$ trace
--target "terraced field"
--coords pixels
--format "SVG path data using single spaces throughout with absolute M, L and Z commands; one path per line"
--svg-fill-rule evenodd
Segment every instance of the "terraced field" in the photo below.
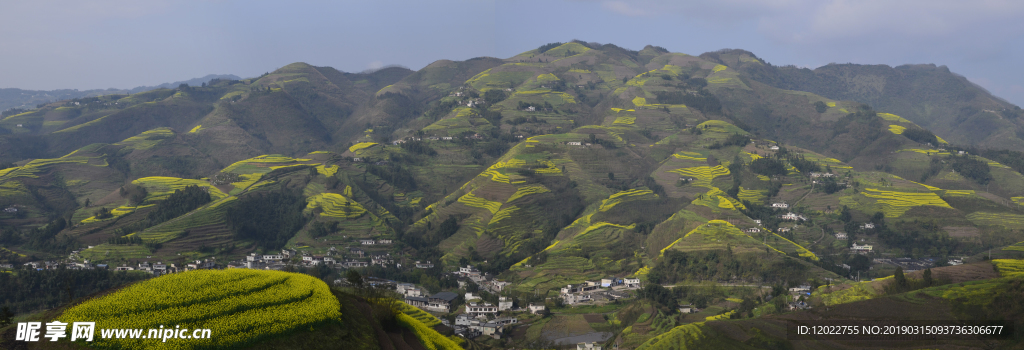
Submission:
M 517 199 L 533 194 L 537 194 L 549 192 L 551 191 L 541 184 L 533 184 L 517 188 L 516 192 L 506 201 L 511 202 Z
M 713 167 L 707 166 L 701 166 L 677 169 L 668 171 L 669 172 L 678 174 L 684 177 L 694 178 L 693 184 L 694 186 L 711 187 L 711 182 L 715 177 L 731 175 L 729 171 L 725 166 L 718 165 Z
M 132 181 L 133 184 L 145 187 L 148 191 L 149 195 L 145 198 L 144 203 L 150 203 L 164 200 L 176 190 L 181 190 L 188 186 L 195 185 L 206 189 L 214 200 L 227 197 L 229 195 L 224 193 L 215 187 L 211 186 L 208 182 L 201 180 L 185 179 L 170 177 L 155 176 L 142 178 Z
M 650 190 L 638 188 L 619 192 L 610 196 L 608 199 L 603 200 L 598 210 L 602 212 L 608 211 L 617 205 L 628 202 L 640 200 L 646 200 L 655 199 L 659 197 Z
M 322 210 L 321 216 L 349 219 L 358 218 L 368 211 L 359 203 L 339 194 L 331 193 L 321 193 L 307 198 L 307 209 L 312 210 L 318 208 Z
M 975 212 L 967 215 L 967 217 L 970 221 L 978 225 L 995 226 L 1001 226 L 1010 229 L 1019 229 L 1024 228 L 1024 215 L 1005 213 Z
M 893 191 L 885 190 L 880 190 L 871 188 L 867 188 L 861 193 L 866 197 L 875 199 L 877 208 L 884 213 L 888 217 L 898 217 L 915 206 L 933 206 L 953 209 L 937 195 L 931 192 L 923 193 Z
M 238 347 L 261 339 L 340 318 L 340 304 L 323 282 L 307 275 L 287 272 L 240 269 L 224 270 L 200 270 L 166 275 L 135 284 L 109 295 L 88 301 L 65 311 L 59 319 L 66 323 L 86 321 L 96 322 L 96 328 L 131 328 L 140 329 L 159 328 L 163 325 L 179 325 L 188 329 L 208 328 L 212 331 L 208 339 L 169 339 L 165 342 L 154 339 L 98 339 L 91 345 L 103 348 L 170 348 L 181 349 Z
M 1024 260 L 1014 259 L 996 259 L 991 261 L 998 267 L 1000 275 L 1006 277 L 1010 277 L 1024 275 Z
M 476 196 L 471 192 L 463 196 L 458 199 L 458 202 L 470 207 L 486 209 L 492 214 L 498 213 L 497 212 L 503 203 L 490 201 Z
M 176 134 L 169 128 L 159 128 L 146 131 L 136 136 L 131 137 L 120 142 L 116 145 L 124 145 L 131 149 L 139 150 L 150 149 L 166 139 L 173 138 Z
M 311 161 L 311 159 L 300 159 L 275 154 L 273 155 L 263 155 L 236 162 L 220 171 L 226 173 L 250 174 L 255 173 L 267 173 L 274 169 L 267 163 L 291 164 Z

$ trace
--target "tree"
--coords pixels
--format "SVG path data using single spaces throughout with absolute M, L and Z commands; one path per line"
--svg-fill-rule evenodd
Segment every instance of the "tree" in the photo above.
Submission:
M 900 290 L 904 289 L 908 286 L 908 282 L 903 272 L 902 267 L 897 267 L 893 280 L 894 286 Z
M 354 286 L 358 287 L 362 287 L 363 281 L 362 277 L 358 272 L 358 271 L 350 269 L 347 273 L 346 276 L 346 280 L 351 284 Z
M 923 275 L 925 286 L 931 286 L 933 283 L 933 279 L 932 272 L 930 268 L 929 268 L 924 271 Z
M 609 172 L 608 175 L 609 180 L 615 180 L 615 176 L 613 172 Z
M 14 315 L 11 311 L 9 307 L 5 306 L 0 311 L 0 327 L 3 327 L 8 325 L 12 323 L 12 320 Z
M 847 208 L 849 207 L 844 205 L 841 211 L 840 216 L 840 220 L 844 222 L 850 222 L 852 219 L 852 215 L 849 208 Z
M 814 103 L 815 110 L 819 113 L 823 113 L 828 110 L 826 109 L 828 108 L 826 104 L 822 101 L 818 101 Z

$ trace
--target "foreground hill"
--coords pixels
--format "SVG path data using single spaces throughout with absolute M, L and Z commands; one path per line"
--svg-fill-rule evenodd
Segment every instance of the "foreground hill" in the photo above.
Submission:
M 351 349 L 460 349 L 458 343 L 436 332 L 432 327 L 439 323 L 435 317 L 417 315 L 418 319 L 405 314 L 399 309 L 386 310 L 357 294 L 331 289 L 323 282 L 305 274 L 235 269 L 223 271 L 200 270 L 169 275 L 137 283 L 77 302 L 75 306 L 53 310 L 33 317 L 47 321 L 54 319 L 69 323 L 80 321 L 96 322 L 95 340 L 90 343 L 69 341 L 29 343 L 14 340 L 14 326 L 5 327 L 0 343 L 5 348 L 57 349 L 78 348 L 158 348 L 191 349 L 195 348 L 312 349 L 342 348 Z M 142 337 L 135 339 L 118 339 L 101 337 L 100 329 L 143 329 Z M 151 340 L 148 330 L 170 325 L 187 329 L 188 340 L 166 334 Z M 197 329 L 210 329 L 208 334 L 193 332 Z

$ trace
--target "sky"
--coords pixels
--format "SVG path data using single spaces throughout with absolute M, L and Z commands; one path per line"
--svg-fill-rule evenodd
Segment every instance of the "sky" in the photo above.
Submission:
M 641 0 L 619 1 L 593 0 L 268 1 L 256 0 L 68 0 L 34 1 L 11 0 L 0 2 L 0 48 L 0 87 L 39 90 L 62 89 L 129 88 L 190 79 L 211 74 L 233 74 L 243 77 L 255 76 L 297 61 L 354 73 L 393 64 L 417 70 L 438 59 L 462 60 L 483 56 L 507 58 L 547 43 L 574 40 L 613 44 L 636 51 L 650 44 L 693 55 L 725 48 L 747 49 L 771 64 L 814 68 L 831 63 L 885 64 L 890 66 L 925 63 L 943 65 L 1014 104 L 1024 105 L 1024 0 L 719 0 L 711 1 Z

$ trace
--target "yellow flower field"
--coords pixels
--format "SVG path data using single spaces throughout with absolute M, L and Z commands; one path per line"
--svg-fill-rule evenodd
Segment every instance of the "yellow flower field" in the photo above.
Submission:
M 865 197 L 875 198 L 876 202 L 887 217 L 898 217 L 915 206 L 934 206 L 953 209 L 936 194 L 929 192 L 924 193 L 904 192 L 881 190 L 870 188 L 866 188 L 862 193 Z
M 340 318 L 340 305 L 324 282 L 307 275 L 287 272 L 240 269 L 224 270 L 200 270 L 167 275 L 132 285 L 112 294 L 85 302 L 66 311 L 58 319 L 64 323 L 95 321 L 97 329 L 112 328 L 144 329 L 179 326 L 190 329 L 207 328 L 212 330 L 210 339 L 169 339 L 165 342 L 148 339 L 97 339 L 91 345 L 98 348 L 125 349 L 181 349 L 238 347 L 264 338 Z
M 531 194 L 537 194 L 549 192 L 551 191 L 541 184 L 532 184 L 518 188 L 516 192 L 506 201 L 511 202 L 515 200 Z
M 713 179 L 719 176 L 726 176 L 730 174 L 729 170 L 725 166 L 719 165 L 714 167 L 704 166 L 693 167 L 670 170 L 669 172 L 678 174 L 685 177 L 691 177 L 696 179 L 693 183 L 694 186 L 710 187 Z
M 206 181 L 190 179 L 185 179 L 170 177 L 155 176 L 142 178 L 132 181 L 133 184 L 145 187 L 150 192 L 146 198 L 146 202 L 164 200 L 176 190 L 183 190 L 186 186 L 195 185 L 206 189 L 214 200 L 220 199 L 229 196 L 216 188 L 212 186 Z
M 618 117 L 614 120 L 613 124 L 616 125 L 632 125 L 635 123 L 636 119 L 635 117 Z
M 1024 275 L 1024 260 L 1014 259 L 995 259 L 991 261 L 998 267 L 1000 275 L 1006 277 Z
M 499 209 L 503 203 L 497 202 L 489 201 L 483 198 L 476 196 L 471 192 L 463 196 L 458 199 L 458 202 L 471 207 L 480 208 L 485 209 L 491 212 L 491 214 L 495 214 Z
M 349 148 L 349 151 L 355 153 L 359 153 L 359 150 L 360 151 L 373 146 L 378 144 L 377 143 L 371 142 L 362 142 L 354 145 Z
M 368 211 L 357 202 L 350 199 L 339 194 L 331 193 L 321 193 L 308 198 L 307 209 L 321 208 L 323 211 L 320 215 L 324 216 L 342 218 L 358 218 Z
M 611 195 L 608 199 L 603 200 L 601 205 L 598 211 L 604 212 L 619 204 L 631 201 L 656 198 L 658 197 L 650 190 L 638 188 L 619 192 Z M 644 198 L 646 197 L 653 197 L 651 198 Z

